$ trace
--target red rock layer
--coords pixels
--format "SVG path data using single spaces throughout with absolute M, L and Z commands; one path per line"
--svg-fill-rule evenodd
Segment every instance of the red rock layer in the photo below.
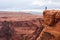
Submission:
M 27 14 L 25 15 L 25 14 L 21 14 L 23 17 L 7 17 L 6 15 L 5 17 L 0 17 L 0 40 L 36 40 L 36 38 L 39 36 L 40 32 L 43 30 L 44 27 L 41 25 L 41 22 L 43 21 L 42 18 L 40 18 L 39 16 L 30 15 L 30 14 L 28 15 Z M 23 18 L 25 18 L 23 19 Z M 24 15 L 24 16 L 23 15 Z
M 38 38 L 36 39 L 39 40 L 60 40 L 60 10 L 45 10 L 43 13 L 44 19 L 43 26 L 45 27 Z

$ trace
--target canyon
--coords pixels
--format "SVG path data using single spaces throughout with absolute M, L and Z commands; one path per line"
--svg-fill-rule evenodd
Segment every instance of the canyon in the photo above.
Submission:
M 46 10 L 44 11 L 43 12 L 43 16 L 41 15 L 34 15 L 29 13 L 19 12 L 0 12 L 1 16 L 0 17 L 0 40 L 60 40 L 60 10 Z M 2 15 L 3 15 L 3 16 L 2 17 Z

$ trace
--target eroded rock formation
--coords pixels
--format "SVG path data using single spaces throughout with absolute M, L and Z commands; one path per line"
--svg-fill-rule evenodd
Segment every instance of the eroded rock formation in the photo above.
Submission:
M 44 27 L 41 25 L 42 20 L 43 21 L 41 18 L 37 18 L 32 20 L 22 21 L 10 20 L 9 21 L 8 17 L 5 17 L 0 20 L 1 21 L 0 24 L 0 40 L 36 40 L 39 34 L 40 34 Z
M 60 40 L 60 11 L 58 10 L 47 10 L 43 12 L 44 19 L 43 26 L 45 27 L 38 38 L 36 39 L 39 40 Z

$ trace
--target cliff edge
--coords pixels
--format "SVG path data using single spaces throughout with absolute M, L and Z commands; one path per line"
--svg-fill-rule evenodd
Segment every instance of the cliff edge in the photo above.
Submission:
M 37 39 L 38 40 L 60 40 L 60 10 L 45 10 L 43 13 L 44 19 L 43 17 L 44 22 L 42 23 L 45 28 L 43 29 L 41 33 Z

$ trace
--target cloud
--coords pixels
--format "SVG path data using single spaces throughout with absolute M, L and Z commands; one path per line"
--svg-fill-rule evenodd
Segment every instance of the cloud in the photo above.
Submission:
M 23 9 L 29 7 L 31 3 L 31 1 L 25 0 L 0 0 L 0 8 L 4 9 L 3 8 L 5 9 L 10 8 L 18 8 Z
M 51 4 L 53 2 L 50 0 L 36 0 L 32 2 L 32 5 L 37 5 L 42 6 Z
M 25 10 L 20 10 L 25 12 L 29 11 L 27 12 L 33 12 L 31 11 L 36 12 L 42 12 L 42 10 L 34 9 L 27 10 L 29 9 Z
M 16 10 L 17 11 L 17 10 L 27 10 L 27 11 L 30 10 L 33 11 L 33 10 L 35 11 L 35 10 L 38 10 L 39 11 L 39 10 L 43 10 L 46 5 L 48 7 L 48 9 L 56 8 L 56 9 L 58 8 L 58 9 L 60 9 L 60 0 L 57 0 L 57 1 L 56 0 L 0 0 L 0 10 Z M 27 9 L 29 9 L 27 10 Z
M 49 10 L 50 9 L 54 9 L 52 8 L 57 9 L 59 8 L 60 10 L 60 1 L 59 0 L 55 1 L 57 0 L 52 1 L 54 0 L 36 0 L 34 1 L 33 1 L 32 5 L 39 6 L 43 8 L 43 7 L 47 6 Z
M 60 0 L 51 0 L 54 2 L 60 2 Z
M 32 2 L 32 5 L 36 5 L 43 6 L 44 4 L 42 0 L 36 0 Z

